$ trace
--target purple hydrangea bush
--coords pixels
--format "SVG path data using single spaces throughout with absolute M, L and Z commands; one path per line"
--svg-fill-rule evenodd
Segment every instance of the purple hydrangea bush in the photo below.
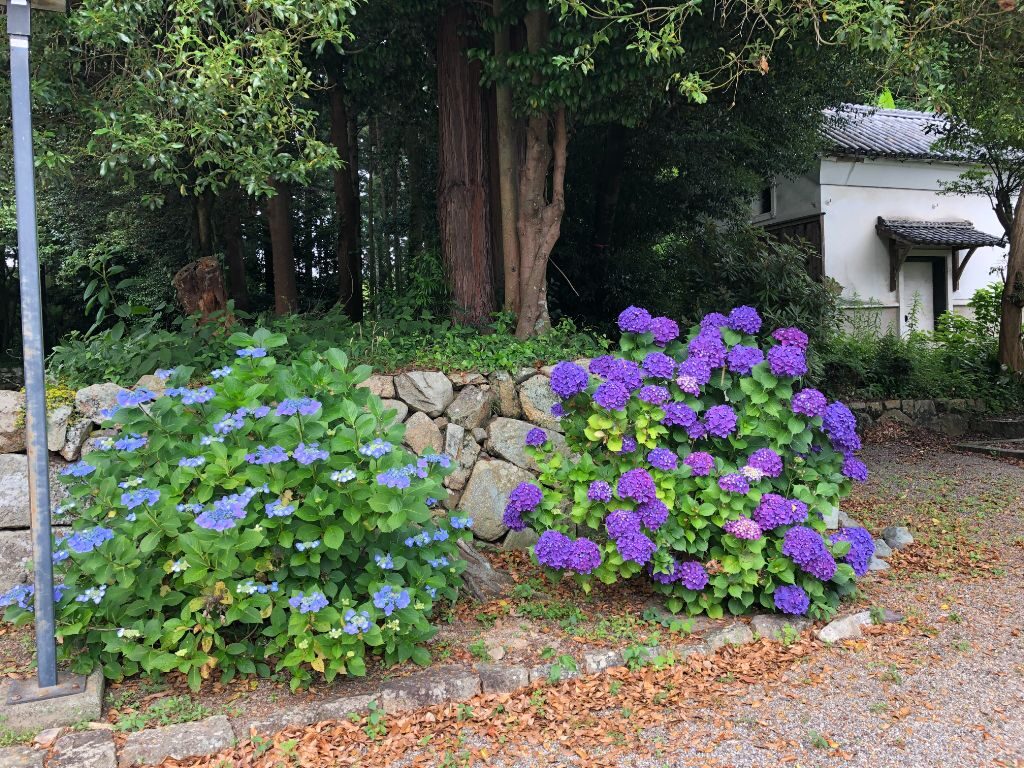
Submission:
M 295 688 L 319 673 L 325 678 L 365 674 L 367 653 L 380 653 L 386 662 L 430 661 L 422 644 L 434 634 L 429 619 L 439 601 L 455 601 L 465 565 L 456 548 L 458 540 L 469 536 L 470 519 L 436 510 L 450 462 L 446 455 L 415 456 L 401 448 L 404 428 L 369 390 L 355 386 L 371 374 L 366 365 L 350 369 L 345 355 L 334 348 L 322 356 L 306 353 L 289 365 L 277 363 L 272 350 L 287 343 L 283 336 L 262 331 L 234 336 L 239 355 L 204 386 L 191 370 L 161 371 L 168 387 L 162 392 L 126 392 L 107 425 L 120 427 L 121 439 L 105 441 L 64 474 L 72 500 L 60 510 L 74 519 L 71 534 L 54 543 L 55 572 L 62 583 L 56 625 L 59 654 L 79 674 L 101 667 L 108 678 L 180 672 L 194 688 L 212 675 L 288 673 Z M 9 621 L 31 621 L 31 594 L 2 596 Z
M 511 528 L 531 527 L 541 535 L 533 554 L 541 565 L 573 575 L 587 589 L 594 579 L 607 583 L 634 577 L 649 578 L 672 609 L 718 616 L 765 609 L 825 619 L 837 610 L 840 598 L 854 592 L 856 577 L 864 575 L 873 553 L 873 538 L 861 527 L 828 532 L 824 519 L 849 492 L 852 481 L 866 481 L 867 469 L 855 453 L 862 447 L 850 409 L 800 382 L 807 371 L 807 336 L 797 328 L 769 328 L 754 307 L 738 307 L 726 314 L 712 313 L 682 335 L 675 323 L 632 306 L 619 317 L 620 353 L 594 359 L 587 368 L 571 361 L 555 365 L 551 380 L 567 442 L 579 461 L 569 462 L 548 443 L 531 440 L 527 449 L 541 465 L 540 479 L 514 491 L 505 518 Z

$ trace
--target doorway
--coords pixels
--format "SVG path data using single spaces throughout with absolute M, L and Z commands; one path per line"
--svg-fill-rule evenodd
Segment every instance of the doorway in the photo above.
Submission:
M 941 256 L 912 256 L 907 258 L 902 267 L 900 297 L 901 328 L 904 333 L 915 331 L 934 331 L 937 318 L 947 310 L 946 272 L 946 258 Z

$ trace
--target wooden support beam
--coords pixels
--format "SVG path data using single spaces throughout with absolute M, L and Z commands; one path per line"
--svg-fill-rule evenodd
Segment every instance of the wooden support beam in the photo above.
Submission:
M 888 239 L 890 263 L 890 292 L 896 292 L 898 288 L 898 279 L 900 271 L 910 252 L 912 245 L 900 242 L 891 237 Z
M 958 249 L 952 249 L 953 275 L 953 291 L 959 290 L 959 284 L 963 273 L 969 261 L 976 251 L 977 247 L 968 250 L 961 260 Z

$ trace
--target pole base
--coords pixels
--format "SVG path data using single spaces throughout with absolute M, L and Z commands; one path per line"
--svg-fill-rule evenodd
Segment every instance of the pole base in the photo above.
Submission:
M 58 676 L 58 681 L 56 685 L 43 688 L 39 687 L 36 679 L 17 680 L 11 681 L 6 701 L 7 705 L 18 705 L 65 697 L 85 692 L 87 685 L 87 677 L 61 672 Z

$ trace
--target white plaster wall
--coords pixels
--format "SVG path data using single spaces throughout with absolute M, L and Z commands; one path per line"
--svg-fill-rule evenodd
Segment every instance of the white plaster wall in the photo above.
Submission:
M 758 214 L 760 200 L 753 200 L 752 205 L 752 222 L 764 226 L 815 215 L 820 212 L 820 201 L 818 171 L 794 177 L 780 177 L 773 183 L 773 211 L 768 214 Z

